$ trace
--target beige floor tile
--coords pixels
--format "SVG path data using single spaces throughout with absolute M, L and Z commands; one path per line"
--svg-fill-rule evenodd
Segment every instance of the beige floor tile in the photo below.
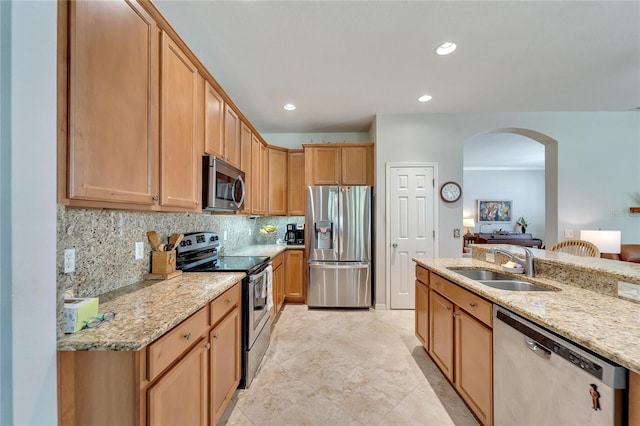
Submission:
M 303 305 L 285 305 L 272 334 L 272 340 L 258 373 L 249 389 L 239 390 L 219 424 L 238 425 L 376 425 L 477 425 L 475 418 L 426 353 L 414 334 L 414 311 L 310 309 Z

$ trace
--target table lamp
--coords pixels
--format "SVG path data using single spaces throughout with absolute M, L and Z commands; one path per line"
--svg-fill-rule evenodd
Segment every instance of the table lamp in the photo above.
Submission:
M 596 245 L 601 254 L 604 253 L 613 253 L 618 254 L 620 253 L 621 237 L 621 231 L 590 230 L 580 230 L 580 238 L 583 240 L 588 241 Z
M 475 222 L 473 218 L 464 218 L 463 221 L 463 227 L 467 228 L 466 229 L 466 235 L 470 235 L 470 228 L 476 227 L 475 226 Z

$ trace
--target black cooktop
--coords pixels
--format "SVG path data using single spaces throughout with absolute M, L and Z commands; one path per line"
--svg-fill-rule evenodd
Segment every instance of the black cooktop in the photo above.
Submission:
M 256 272 L 266 266 L 267 261 L 269 260 L 269 256 L 222 256 L 215 260 L 210 261 L 185 270 L 185 272 L 219 272 L 223 271 L 232 272 L 244 272 L 248 273 L 252 272 Z

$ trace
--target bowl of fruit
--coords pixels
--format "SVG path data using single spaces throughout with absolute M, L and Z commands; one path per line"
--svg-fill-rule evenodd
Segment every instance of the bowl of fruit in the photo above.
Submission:
M 260 236 L 265 238 L 269 238 L 276 237 L 277 233 L 277 229 L 275 226 L 271 225 L 266 225 L 260 229 L 259 232 Z

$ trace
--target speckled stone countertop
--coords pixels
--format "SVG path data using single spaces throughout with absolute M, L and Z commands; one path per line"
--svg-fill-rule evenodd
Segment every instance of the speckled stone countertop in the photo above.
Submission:
M 286 250 L 290 250 L 294 249 L 298 250 L 306 248 L 304 245 L 278 245 L 274 244 L 272 245 L 254 245 L 243 247 L 243 248 L 224 254 L 230 256 L 268 256 L 273 258 Z
M 192 272 L 168 280 L 151 282 L 147 281 L 136 284 L 99 296 L 99 313 L 111 311 L 117 313 L 114 320 L 101 323 L 98 327 L 63 336 L 57 343 L 57 350 L 63 351 L 98 350 L 121 351 L 137 351 L 158 338 L 221 294 L 247 275 L 241 272 L 206 272 L 200 273 Z
M 640 304 L 635 303 L 582 288 L 545 278 L 530 278 L 518 275 L 518 279 L 558 290 L 545 292 L 517 292 L 493 289 L 449 270 L 449 268 L 488 269 L 502 272 L 497 265 L 475 259 L 413 258 L 416 263 L 440 275 L 481 296 L 557 333 L 562 336 L 640 374 Z

